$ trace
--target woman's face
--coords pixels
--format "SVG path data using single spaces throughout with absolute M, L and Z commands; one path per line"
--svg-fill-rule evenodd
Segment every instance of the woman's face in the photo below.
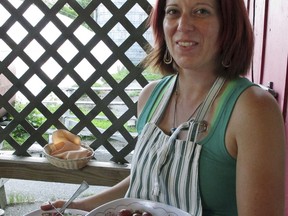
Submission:
M 174 60 L 181 69 L 195 70 L 214 71 L 216 68 L 217 56 L 219 52 L 219 46 L 218 42 L 220 26 L 219 6 L 216 0 L 167 0 L 165 10 L 165 15 L 163 24 L 165 39 L 168 48 Z

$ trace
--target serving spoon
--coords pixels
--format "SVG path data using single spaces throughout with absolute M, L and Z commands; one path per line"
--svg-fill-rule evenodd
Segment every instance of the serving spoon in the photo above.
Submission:
M 62 207 L 59 211 L 59 213 L 64 214 L 65 210 L 71 203 L 75 199 L 83 192 L 88 188 L 89 188 L 89 186 L 87 182 L 85 181 L 83 181 L 79 187 L 71 197 Z

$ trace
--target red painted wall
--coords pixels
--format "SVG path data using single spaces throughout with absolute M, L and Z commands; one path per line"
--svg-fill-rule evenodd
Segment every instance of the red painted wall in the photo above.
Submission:
M 279 105 L 283 113 L 283 117 L 285 121 L 286 129 L 286 134 L 288 135 L 288 105 L 287 103 L 288 99 L 288 39 L 287 41 L 288 33 L 288 0 L 244 0 L 248 9 L 250 18 L 253 25 L 255 36 L 255 51 L 252 68 L 248 77 L 256 83 L 258 83 L 267 86 L 269 82 L 273 83 L 274 90 L 278 93 L 278 99 Z M 286 215 L 288 215 L 288 158 L 286 155 Z M 286 135 L 286 152 L 288 152 L 288 137 Z

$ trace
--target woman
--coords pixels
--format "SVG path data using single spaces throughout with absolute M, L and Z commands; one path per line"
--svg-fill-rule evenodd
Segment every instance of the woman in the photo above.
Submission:
M 150 21 L 155 37 L 155 46 L 145 61 L 146 65 L 160 70 L 165 76 L 162 80 L 148 84 L 140 95 L 138 103 L 138 130 L 140 134 L 132 163 L 131 176 L 103 193 L 74 202 L 70 207 L 90 210 L 106 202 L 126 196 L 159 201 L 178 207 L 194 215 L 228 215 L 258 216 L 269 215 L 284 215 L 284 148 L 285 142 L 283 120 L 276 101 L 269 93 L 254 85 L 246 79 L 240 77 L 247 73 L 253 53 L 253 35 L 243 0 L 157 0 Z M 64 204 L 62 200 L 53 203 L 58 207 Z M 43 205 L 42 209 L 51 207 Z

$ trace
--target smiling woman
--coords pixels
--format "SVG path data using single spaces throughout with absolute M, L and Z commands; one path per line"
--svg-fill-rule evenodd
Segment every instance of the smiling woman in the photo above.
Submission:
M 90 210 L 104 203 L 121 197 L 145 199 L 164 203 L 181 209 L 193 216 L 260 216 L 267 215 L 284 216 L 284 166 L 285 158 L 284 149 L 285 145 L 284 124 L 279 107 L 273 97 L 243 76 L 247 74 L 253 51 L 253 32 L 243 0 L 157 0 L 150 17 L 150 24 L 154 34 L 155 44 L 145 60 L 145 65 L 160 71 L 165 75 L 163 79 L 148 84 L 139 95 L 137 129 L 139 134 L 132 160 L 130 176 L 107 191 L 73 203 L 71 207 Z M 55 201 L 56 206 L 62 206 L 64 201 Z
M 166 5 L 163 26 L 165 38 L 165 42 L 171 56 L 179 69 L 189 68 L 190 69 L 211 71 L 217 69 L 217 55 L 219 52 L 219 46 L 217 42 L 219 41 L 220 19 L 219 8 L 215 1 L 196 2 L 187 7 L 185 1 L 178 1 L 168 0 Z
M 161 116 L 155 123 L 167 134 L 170 128 L 177 126 L 186 121 L 193 121 L 193 114 L 204 99 L 216 76 L 226 78 L 225 83 L 208 113 L 205 119 L 208 126 L 207 131 L 199 136 L 198 144 L 202 147 L 199 163 L 199 188 L 201 201 L 197 204 L 202 211 L 199 215 L 261 215 L 269 213 L 268 215 L 283 215 L 284 161 L 284 141 L 283 122 L 279 108 L 272 97 L 266 94 L 247 80 L 239 77 L 247 74 L 253 51 L 253 34 L 244 2 L 240 0 L 232 1 L 198 0 L 188 1 L 171 0 L 163 1 L 159 0 L 150 19 L 150 23 L 154 31 L 155 41 L 154 48 L 146 59 L 146 65 L 152 65 L 164 74 L 178 74 L 174 86 L 175 94 L 168 94 L 168 100 Z M 162 96 L 157 92 L 164 81 L 157 84 L 152 84 L 145 89 L 138 102 L 138 110 L 141 114 L 138 121 L 138 128 L 143 128 L 142 135 L 146 132 L 146 128 L 141 125 L 153 120 L 154 107 L 150 108 L 144 103 L 151 104 L 157 107 Z M 163 202 L 177 203 L 178 207 L 187 201 L 188 193 L 181 200 L 181 195 L 174 195 L 172 191 L 181 191 L 179 187 L 171 186 L 168 198 L 160 196 L 156 198 L 151 195 L 146 198 L 153 199 L 163 199 Z M 278 138 L 276 130 L 263 139 L 262 135 L 270 128 L 259 128 L 266 122 L 272 120 L 282 135 Z M 272 181 L 268 184 L 263 184 L 267 191 L 274 187 L 273 195 L 258 187 L 263 179 L 263 172 L 268 166 L 270 171 L 264 175 Z M 139 196 L 146 193 L 145 186 L 149 188 L 150 183 L 142 187 L 143 193 L 139 188 L 140 181 L 131 180 L 137 184 L 130 186 L 140 192 L 132 195 Z M 269 115 L 269 110 L 263 110 L 256 101 L 274 110 L 275 114 Z M 276 145 L 273 149 L 274 154 L 269 154 L 271 143 Z M 276 196 L 278 200 L 266 206 L 266 200 L 275 200 Z M 266 198 L 257 199 L 259 191 Z M 267 158 L 272 158 L 276 159 L 272 165 Z M 258 152 L 265 152 L 266 157 L 262 157 Z M 184 135 L 180 133 L 177 138 L 183 139 Z M 261 119 L 261 115 L 265 115 L 267 119 Z M 253 137 L 249 131 L 255 131 Z M 250 164 L 255 164 L 255 168 L 251 168 Z M 270 172 L 275 171 L 276 166 L 278 171 L 272 174 Z M 169 181 L 173 179 L 170 172 Z M 188 211 L 194 215 L 192 208 Z M 192 191 L 188 187 L 185 191 Z M 173 196 L 177 197 L 175 202 Z M 164 86 L 168 85 L 168 80 Z M 163 177 L 163 182 L 167 178 Z M 264 204 L 267 208 L 263 209 Z
M 166 52 L 167 41 L 163 34 L 164 28 L 161 26 L 166 23 L 171 19 L 176 23 L 175 19 L 178 15 L 178 22 L 182 21 L 187 24 L 185 28 L 191 27 L 195 28 L 195 24 L 203 22 L 203 26 L 207 25 L 207 21 L 216 16 L 219 22 L 220 26 L 214 26 L 221 33 L 220 37 L 216 31 L 216 36 L 218 37 L 216 50 L 218 50 L 218 59 L 217 59 L 219 70 L 216 71 L 223 76 L 229 78 L 234 78 L 240 75 L 246 75 L 250 66 L 253 51 L 254 35 L 251 27 L 247 29 L 247 26 L 251 26 L 248 15 L 243 16 L 242 12 L 247 13 L 244 2 L 240 0 L 234 3 L 221 1 L 219 4 L 214 3 L 217 1 L 201 1 L 192 8 L 190 8 L 189 19 L 185 21 L 186 17 L 179 17 L 181 13 L 181 9 L 177 5 L 177 1 L 168 1 L 166 6 L 164 1 L 157 2 L 153 15 L 150 18 L 150 24 L 154 32 L 154 48 L 145 60 L 147 66 L 158 68 L 163 74 L 174 74 L 177 67 L 177 62 L 173 61 L 173 64 L 166 64 L 162 61 Z M 188 42 L 193 39 L 195 46 L 199 41 L 195 41 L 196 37 L 200 40 L 200 32 L 198 32 L 196 36 L 193 32 L 193 37 L 189 38 Z M 167 10 L 169 10 L 169 2 L 170 2 L 172 10 L 167 15 Z M 165 22 L 157 22 L 157 20 L 162 20 Z M 210 51 L 215 52 L 211 47 Z M 165 7 L 165 11 L 161 9 Z M 178 28 L 182 28 L 182 26 L 178 26 Z M 244 37 L 246 41 L 242 41 Z M 188 8 L 183 9 L 188 10 Z

